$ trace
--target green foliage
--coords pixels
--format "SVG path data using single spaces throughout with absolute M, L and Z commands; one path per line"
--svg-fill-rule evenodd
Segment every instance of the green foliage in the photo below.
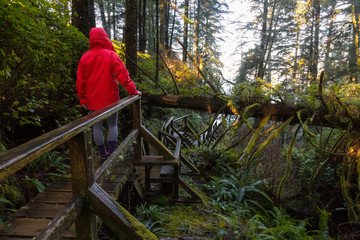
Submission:
M 1 181 L 0 184 L 0 227 L 5 222 L 7 218 L 7 214 L 4 213 L 8 212 L 15 212 L 18 206 L 24 202 L 23 196 L 20 184 L 18 182 L 14 176 L 11 176 L 6 179 Z
M 164 228 L 163 227 L 164 221 L 163 223 L 165 216 L 166 218 L 167 214 L 164 210 L 164 208 L 158 205 L 152 205 L 140 204 L 136 209 L 136 213 L 137 219 L 141 222 L 152 232 L 157 235 L 166 232 Z
M 221 176 L 225 172 L 226 172 L 230 169 L 230 165 L 237 161 L 237 155 L 230 151 L 225 152 L 219 148 L 212 149 L 206 146 L 202 146 L 198 147 L 184 150 L 183 153 L 187 155 L 193 162 L 196 166 L 202 173 L 204 175 L 212 175 Z
M 12 209 L 16 207 L 14 206 L 22 202 L 23 200 L 22 192 L 18 182 L 16 180 L 13 176 L 1 181 L 0 188 L 0 212 L 7 211 Z
M 70 168 L 69 163 L 67 152 L 63 153 L 57 151 L 53 151 L 46 154 L 44 154 L 31 163 L 25 167 L 27 175 L 41 178 L 42 182 L 49 183 L 56 181 L 60 177 L 66 174 Z M 38 188 L 39 185 L 30 178 L 30 182 L 34 183 L 34 185 Z
M 292 239 L 294 240 L 299 239 L 314 239 L 307 232 L 306 226 L 308 224 L 306 220 L 299 221 L 291 218 L 287 214 L 275 207 L 272 209 L 267 211 L 268 213 L 267 215 L 263 215 L 257 214 L 250 218 L 248 222 L 248 232 L 247 236 L 253 239 L 285 239 L 283 240 Z
M 12 1 L 8 0 L 0 0 L 0 23 L 2 27 L 0 31 L 0 70 L 1 122 L 1 132 L 13 130 L 15 126 L 52 124 L 55 119 L 60 123 L 76 118 L 80 109 L 75 106 L 77 100 L 74 82 L 77 64 L 81 56 L 85 52 L 88 42 L 84 35 L 70 25 L 70 12 L 64 11 L 64 7 L 59 3 L 42 0 L 31 1 L 23 0 Z
M 277 87 L 273 87 L 272 85 L 265 83 L 265 81 L 259 78 L 253 82 L 245 82 L 237 84 L 233 87 L 232 92 L 233 90 L 231 102 L 234 107 L 238 109 L 242 109 L 244 107 L 248 106 L 255 103 L 260 104 L 264 104 L 268 103 L 272 100 L 274 101 L 278 101 L 278 93 L 276 90 Z M 238 102 L 242 104 L 242 106 L 237 106 Z

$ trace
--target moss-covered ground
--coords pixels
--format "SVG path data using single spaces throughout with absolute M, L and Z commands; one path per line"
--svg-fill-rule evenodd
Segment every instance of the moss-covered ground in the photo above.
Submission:
M 161 237 L 170 237 L 174 238 L 185 237 L 189 237 L 207 239 L 214 239 L 215 236 L 221 229 L 226 227 L 226 223 L 224 222 L 218 217 L 212 214 L 204 205 L 200 204 L 193 204 L 189 205 L 179 204 L 175 204 L 167 209 L 168 214 L 165 218 L 163 222 L 163 228 L 165 229 L 166 233 L 158 235 Z

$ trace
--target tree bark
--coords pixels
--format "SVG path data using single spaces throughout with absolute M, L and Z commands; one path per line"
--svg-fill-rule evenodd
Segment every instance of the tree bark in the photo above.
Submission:
M 159 24 L 159 0 L 156 0 L 156 20 L 155 27 L 156 37 L 155 35 L 156 41 L 156 62 L 155 77 L 155 81 L 158 82 L 159 80 L 159 63 L 160 47 Z
M 144 53 L 146 49 L 146 0 L 139 0 L 139 51 Z
M 173 9 L 173 15 L 172 24 L 170 36 L 169 45 L 169 49 L 172 49 L 173 38 L 175 26 L 176 12 L 175 6 Z M 176 7 L 177 1 L 177 0 L 175 0 L 174 4 Z M 169 57 L 170 55 L 170 50 L 168 55 Z
M 126 0 L 126 14 L 125 31 L 125 35 L 126 57 L 126 67 L 129 72 L 130 77 L 133 78 L 137 76 L 137 65 L 136 67 L 137 61 L 137 0 Z
M 104 7 L 104 3 L 103 0 L 98 0 L 99 10 L 100 10 L 100 14 L 102 25 L 105 31 L 109 34 L 109 31 L 106 18 L 105 13 Z
M 331 2 L 330 16 L 330 20 L 327 37 L 326 44 L 324 64 L 324 68 L 325 74 L 327 77 L 329 73 L 331 70 L 331 63 L 330 56 L 331 46 L 333 35 L 334 21 L 336 14 L 336 2 L 334 1 Z
M 264 72 L 264 67 L 265 55 L 265 51 L 267 35 L 267 27 L 268 9 L 268 0 L 264 0 L 263 7 L 262 23 L 261 38 L 260 46 L 259 57 L 258 70 L 257 77 L 263 78 Z
M 312 61 L 310 64 L 312 65 L 310 73 L 310 82 L 312 82 L 316 80 L 318 72 L 319 51 L 319 45 L 320 25 L 320 0 L 315 0 L 313 1 L 314 7 L 314 21 L 315 27 L 314 25 L 315 30 L 314 35 L 314 41 L 313 50 Z
M 89 37 L 90 29 L 96 26 L 95 21 L 95 19 L 94 0 L 72 0 L 72 25 L 76 27 L 87 37 Z
M 188 16 L 189 0 L 185 0 L 185 4 L 184 9 L 185 7 L 184 13 L 184 17 L 185 15 L 186 19 L 184 19 L 184 24 L 183 41 L 183 47 L 184 45 L 183 52 L 183 57 L 182 61 L 185 62 L 187 61 L 187 57 L 188 41 Z
M 168 0 L 166 0 L 165 2 L 165 6 L 164 23 L 164 50 L 166 51 L 170 49 L 169 38 L 169 31 L 170 13 L 170 4 Z

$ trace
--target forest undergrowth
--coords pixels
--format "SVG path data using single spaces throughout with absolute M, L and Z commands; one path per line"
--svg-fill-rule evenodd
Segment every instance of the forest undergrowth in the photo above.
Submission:
M 221 153 L 221 149 L 211 150 L 207 148 L 188 150 L 194 161 L 203 171 L 200 178 L 189 180 L 193 184 L 200 188 L 207 195 L 207 201 L 202 204 L 172 204 L 160 197 L 153 202 L 141 205 L 137 207 L 136 215 L 150 230 L 161 238 L 182 239 L 179 237 L 187 237 L 195 239 L 330 239 L 327 223 L 327 217 L 318 216 L 313 219 L 309 217 L 301 219 L 288 213 L 286 207 L 276 205 L 266 190 L 267 180 L 256 177 L 251 170 L 244 170 L 234 169 L 231 165 L 237 161 L 236 155 L 229 153 Z
M 287 167 L 291 139 L 296 129 L 296 124 L 288 126 L 263 151 L 249 166 L 245 167 L 239 163 L 239 157 L 251 140 L 251 135 L 247 136 L 248 127 L 244 124 L 236 130 L 238 138 L 245 135 L 243 142 L 230 150 L 224 147 L 235 139 L 222 139 L 226 143 L 212 149 L 211 144 L 193 148 L 185 148 L 181 151 L 201 172 L 199 177 L 187 177 L 187 181 L 201 190 L 206 196 L 207 200 L 201 204 L 171 204 L 161 196 L 153 202 L 149 202 L 138 206 L 135 214 L 150 230 L 162 239 L 179 239 L 188 237 L 190 239 L 359 239 L 359 225 L 348 218 L 348 206 L 342 195 L 342 191 L 340 182 L 343 169 L 342 163 L 343 155 L 331 155 L 331 160 L 324 162 L 325 151 L 319 151 L 319 146 L 332 145 L 345 131 L 323 128 L 321 132 L 321 137 L 308 140 L 304 131 L 296 137 L 291 148 L 291 167 Z M 263 135 L 257 142 L 257 148 L 261 144 L 265 137 Z M 195 120 L 200 124 L 199 119 L 207 117 L 196 115 Z M 311 131 L 316 132 L 316 127 L 310 127 Z M 254 124 L 255 119 L 251 119 L 250 124 Z M 284 175 L 288 175 L 284 183 Z

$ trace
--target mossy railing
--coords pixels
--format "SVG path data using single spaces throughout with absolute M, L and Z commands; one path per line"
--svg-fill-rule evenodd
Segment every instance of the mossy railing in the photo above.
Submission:
M 26 143 L 0 154 L 0 181 L 21 169 L 28 164 L 34 161 L 37 157 L 50 151 L 63 144 L 68 143 L 71 169 L 73 198 L 62 211 L 58 213 L 49 225 L 36 239 L 60 239 L 75 221 L 76 233 L 76 239 L 97 239 L 97 232 L 96 215 L 100 217 L 116 234 L 120 239 L 158 239 L 148 229 L 133 217 L 104 191 L 99 185 L 110 172 L 111 168 L 115 166 L 120 160 L 119 155 L 124 152 L 132 146 L 134 146 L 134 158 L 138 159 L 142 158 L 141 150 L 142 136 L 144 131 L 146 133 L 144 137 L 149 141 L 156 142 L 156 138 L 147 133 L 146 130 L 141 124 L 141 96 L 130 96 L 117 102 L 52 131 L 42 135 Z M 115 151 L 102 165 L 94 174 L 92 150 L 92 141 L 90 128 L 97 122 L 104 119 L 132 104 L 133 118 L 133 130 L 118 147 Z M 176 158 L 169 152 L 165 152 L 168 160 Z

